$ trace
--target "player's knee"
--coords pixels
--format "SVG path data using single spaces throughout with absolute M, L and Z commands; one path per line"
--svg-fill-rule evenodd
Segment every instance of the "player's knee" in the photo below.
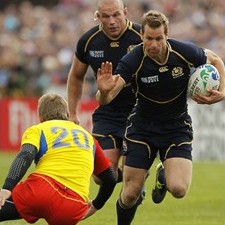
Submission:
M 172 185 L 169 187 L 168 188 L 168 189 L 173 196 L 173 197 L 178 198 L 182 198 L 186 195 L 188 188 L 186 185 L 182 184 L 178 185 Z
M 124 205 L 129 206 L 127 207 L 131 207 L 135 204 L 137 200 L 139 195 L 134 193 L 135 192 L 128 192 L 122 196 L 123 201 Z

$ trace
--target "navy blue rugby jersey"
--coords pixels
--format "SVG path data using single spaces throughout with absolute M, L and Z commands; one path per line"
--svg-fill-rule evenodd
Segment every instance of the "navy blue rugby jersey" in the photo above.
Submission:
M 113 69 L 115 69 L 120 59 L 142 41 L 140 34 L 140 25 L 128 21 L 126 29 L 120 37 L 113 39 L 106 35 L 102 29 L 102 26 L 100 25 L 94 27 L 85 33 L 79 40 L 77 44 L 77 48 L 75 53 L 77 58 L 82 62 L 91 66 L 96 75 L 98 69 L 101 65 L 101 63 L 107 61 L 112 62 L 113 66 Z M 114 100 L 108 105 L 102 106 L 97 109 L 99 111 L 105 110 L 109 112 L 112 109 L 124 111 L 130 112 L 135 102 L 135 97 L 130 85 L 128 84 Z
M 191 68 L 199 66 L 206 63 L 207 57 L 203 48 L 199 48 L 192 43 L 178 41 L 174 39 L 168 39 L 167 43 L 169 51 L 165 63 L 161 64 L 150 58 L 144 51 L 142 44 L 134 48 L 132 52 L 123 57 L 119 63 L 115 71 L 115 74 L 120 74 L 127 84 L 131 82 L 137 98 L 139 99 L 135 109 L 138 115 L 157 120 L 165 120 L 178 117 L 182 114 L 187 112 L 187 86 Z

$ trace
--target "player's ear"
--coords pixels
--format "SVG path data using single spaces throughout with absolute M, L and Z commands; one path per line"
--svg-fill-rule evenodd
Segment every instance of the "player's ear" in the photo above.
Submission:
M 94 19 L 95 21 L 99 19 L 100 16 L 99 11 L 95 11 L 94 15 Z
M 44 120 L 43 117 L 39 116 L 39 120 L 41 123 L 45 121 Z
M 128 8 L 126 7 L 124 7 L 123 11 L 125 16 L 129 15 L 128 14 Z

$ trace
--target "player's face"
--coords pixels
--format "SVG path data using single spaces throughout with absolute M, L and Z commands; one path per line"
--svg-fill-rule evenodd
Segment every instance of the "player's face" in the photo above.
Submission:
M 144 29 L 142 32 L 142 38 L 145 50 L 148 55 L 149 56 L 154 59 L 158 61 L 162 61 L 165 59 L 167 52 L 167 45 L 166 43 L 167 37 L 165 34 L 164 28 L 165 27 L 161 26 L 157 28 L 152 28 L 147 25 L 145 25 Z
M 123 32 L 126 26 L 127 20 L 126 21 L 127 9 L 125 8 L 123 8 L 117 4 L 113 5 L 106 6 L 108 5 L 106 5 L 101 7 L 101 9 L 99 9 L 98 15 L 97 15 L 103 27 L 104 32 L 110 37 L 112 38 L 116 38 L 120 36 Z

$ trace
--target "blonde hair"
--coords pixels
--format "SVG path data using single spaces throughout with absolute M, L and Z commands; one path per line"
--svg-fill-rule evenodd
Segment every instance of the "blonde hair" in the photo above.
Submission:
M 162 13 L 158 11 L 154 10 L 151 10 L 149 11 L 143 15 L 141 22 L 142 30 L 144 33 L 144 29 L 145 25 L 147 25 L 152 28 L 157 28 L 161 26 L 162 24 L 164 27 L 164 31 L 165 35 L 168 35 L 168 29 L 169 31 L 168 25 L 169 27 L 169 21 L 167 17 Z
M 38 103 L 38 114 L 40 118 L 41 122 L 42 122 L 55 119 L 59 119 L 68 120 L 68 114 L 69 116 L 68 110 L 68 106 L 67 102 L 64 97 L 60 96 L 62 95 L 47 93 L 49 94 L 44 94 L 43 96 L 39 98 Z

